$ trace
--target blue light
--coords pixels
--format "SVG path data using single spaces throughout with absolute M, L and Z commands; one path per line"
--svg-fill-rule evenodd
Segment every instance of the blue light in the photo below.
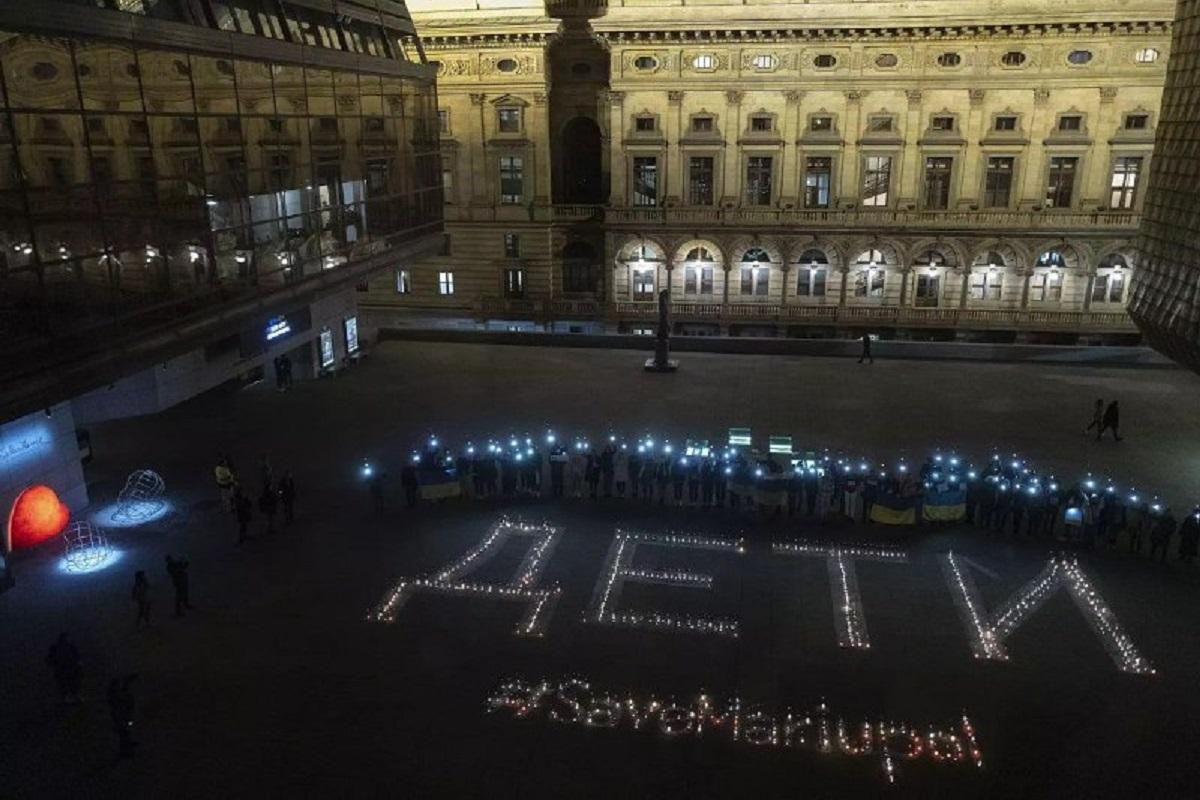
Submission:
M 959 463 L 959 459 L 956 457 L 952 457 L 949 461 L 950 465 L 953 466 L 957 466 Z
M 672 453 L 673 447 L 669 444 L 665 444 L 663 448 L 664 452 L 668 454 Z
M 75 576 L 89 574 L 101 571 L 113 565 L 121 560 L 123 556 L 123 551 L 108 546 L 103 553 L 98 553 L 94 559 L 88 551 L 81 551 L 75 555 L 73 562 L 69 564 L 66 557 L 61 558 L 57 564 L 57 568 L 60 573 Z
M 973 471 L 968 471 L 967 475 L 969 480 L 973 480 L 977 478 L 977 473 Z
M 556 441 L 556 436 L 552 433 L 547 433 L 546 440 L 547 444 L 554 444 Z
M 756 468 L 755 472 L 755 476 L 758 477 L 762 477 L 763 473 L 762 469 L 760 468 Z
M 725 467 L 724 471 L 726 475 L 731 475 L 732 473 L 732 468 L 730 467 Z
M 95 510 L 90 516 L 96 525 L 106 528 L 130 528 L 164 518 L 173 511 L 173 504 L 161 497 L 151 501 L 136 501 L 126 504 L 125 513 L 121 513 L 121 504 L 115 502 Z M 138 506 L 130 510 L 130 505 Z
M 476 452 L 474 446 L 468 446 L 466 450 L 467 455 L 472 455 Z
M 637 449 L 639 453 L 644 453 L 645 451 L 645 445 L 643 444 L 639 444 Z

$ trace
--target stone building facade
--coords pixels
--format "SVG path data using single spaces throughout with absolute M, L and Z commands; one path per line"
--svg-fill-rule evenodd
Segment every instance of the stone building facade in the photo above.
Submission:
M 1070 1 L 1052 6 L 1031 2 L 846 2 L 743 4 L 624 3 L 418 0 L 409 3 L 431 59 L 437 61 L 446 231 L 442 254 L 371 282 L 369 306 L 466 324 L 639 332 L 651 330 L 656 292 L 669 287 L 679 333 L 822 337 L 873 328 L 895 336 L 1032 341 L 1131 341 L 1139 336 L 1125 309 L 1170 43 L 1171 2 Z

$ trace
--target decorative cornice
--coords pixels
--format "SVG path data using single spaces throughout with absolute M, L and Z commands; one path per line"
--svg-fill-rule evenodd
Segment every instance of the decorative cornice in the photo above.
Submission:
M 738 105 L 741 103 L 744 96 L 744 92 L 740 90 L 727 90 L 725 93 L 726 102 L 731 105 Z
M 743 42 L 759 44 L 823 41 L 958 40 L 976 41 L 985 37 L 1028 39 L 1034 41 L 1052 37 L 1068 38 L 1158 34 L 1169 35 L 1172 26 L 1169 21 L 1147 20 L 1126 22 L 1065 23 L 1052 22 L 1021 25 L 990 24 L 986 25 L 866 27 L 848 27 L 780 28 L 752 29 L 741 25 L 737 29 L 621 30 L 602 30 L 597 33 L 602 39 L 623 44 L 645 44 L 679 42 Z
M 671 105 L 681 105 L 685 95 L 685 91 L 675 90 L 668 90 L 668 100 Z
M 1118 94 L 1118 88 L 1114 86 L 1105 86 L 1100 88 L 1100 99 L 1102 103 L 1109 104 L 1115 101 Z
M 789 103 L 797 104 L 801 102 L 805 96 L 805 92 L 801 90 L 786 90 L 784 93 L 785 100 Z

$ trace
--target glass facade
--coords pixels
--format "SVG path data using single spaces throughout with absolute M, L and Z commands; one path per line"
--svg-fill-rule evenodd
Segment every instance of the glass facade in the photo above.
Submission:
M 400 40 L 422 60 L 410 34 L 276 2 L 77 2 L 79 15 L 101 23 L 125 12 L 166 19 L 185 35 L 164 38 L 163 43 L 53 37 L 0 29 L 0 316 L 8 347 L 24 337 L 59 338 L 73 331 L 120 323 L 121 332 L 177 317 L 182 301 L 189 312 L 255 295 L 263 295 L 441 230 L 442 189 L 435 99 L 431 68 L 404 63 Z M 354 71 L 320 64 L 304 33 L 319 23 L 327 28 L 328 48 L 355 54 Z M 272 61 L 248 58 L 222 30 L 281 40 L 272 43 Z M 167 39 L 187 41 L 189 50 L 170 49 Z M 279 59 L 279 52 L 295 50 L 295 62 Z M 197 20 L 197 8 L 214 16 Z

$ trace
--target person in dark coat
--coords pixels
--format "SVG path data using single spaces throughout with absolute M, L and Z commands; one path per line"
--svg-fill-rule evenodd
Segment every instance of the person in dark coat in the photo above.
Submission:
M 565 451 L 560 447 L 555 449 L 549 457 L 550 464 L 552 491 L 552 496 L 558 498 L 564 497 L 564 475 L 568 457 Z
M 1200 506 L 1197 506 L 1187 517 L 1180 527 L 1179 559 L 1185 563 L 1192 564 L 1197 554 L 1198 544 L 1200 544 Z
M 238 544 L 244 542 L 247 537 L 247 529 L 252 517 L 253 506 L 251 500 L 242 492 L 240 488 L 236 488 L 233 504 L 238 526 Z
M 280 480 L 278 486 L 279 497 L 283 508 L 285 526 L 294 522 L 294 506 L 296 495 L 296 490 L 294 478 L 289 470 Z
M 401 482 L 403 490 L 405 494 L 407 508 L 413 508 L 417 505 L 419 484 L 418 476 L 415 467 L 411 464 L 406 464 L 401 471 Z
M 259 498 L 259 509 L 266 518 L 267 524 L 267 533 L 272 534 L 275 532 L 274 521 L 278 505 L 278 498 L 270 483 L 266 483 L 264 487 L 263 491 Z
M 135 574 L 135 581 L 131 592 L 132 598 L 137 606 L 137 615 L 135 621 L 135 626 L 144 623 L 148 625 L 150 621 L 150 609 L 151 599 L 150 586 L 144 571 L 139 570 Z
M 81 661 L 78 649 L 64 631 L 51 647 L 46 658 L 46 662 L 53 672 L 55 682 L 63 703 L 79 704 L 80 700 Z
M 1097 398 L 1095 401 L 1092 414 L 1092 419 L 1088 426 L 1085 428 L 1084 433 L 1086 434 L 1094 430 L 1099 434 L 1103 427 L 1104 406 L 1104 402 L 1102 398 Z
M 1113 433 L 1113 437 L 1115 441 L 1121 441 L 1122 437 L 1119 434 L 1119 409 L 1118 402 L 1114 400 L 1106 407 L 1102 420 L 1102 425 L 1097 433 L 1097 441 L 1101 439 L 1105 431 L 1111 429 Z
M 132 736 L 134 713 L 134 701 L 130 686 L 135 676 L 130 675 L 122 678 L 114 678 L 110 681 L 107 693 L 107 699 L 114 731 L 118 738 L 119 758 L 131 758 L 134 753 L 135 743 Z
M 182 559 L 174 559 L 171 555 L 167 555 L 165 560 L 166 568 L 174 589 L 175 599 L 175 612 L 177 617 L 182 617 L 184 608 L 191 609 L 189 594 L 189 584 L 188 569 L 191 563 Z
M 861 338 L 862 348 L 860 358 L 858 361 L 859 364 L 866 360 L 873 364 L 873 357 L 871 351 L 871 340 L 869 332 L 864 332 Z
M 1159 562 L 1165 564 L 1170 541 L 1176 529 L 1176 521 L 1170 512 L 1166 512 L 1156 521 L 1150 535 L 1151 542 L 1150 557 L 1152 561 L 1157 553 L 1161 553 Z

